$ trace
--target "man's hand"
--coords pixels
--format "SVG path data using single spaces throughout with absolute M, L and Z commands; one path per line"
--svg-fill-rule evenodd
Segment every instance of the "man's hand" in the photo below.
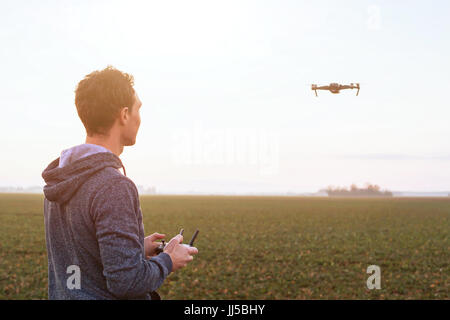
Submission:
M 172 238 L 169 243 L 165 247 L 163 252 L 167 253 L 171 257 L 172 263 L 172 270 L 173 272 L 177 270 L 186 266 L 188 262 L 193 261 L 193 255 L 197 254 L 199 249 L 182 244 L 183 236 L 179 234 Z
M 156 254 L 156 249 L 160 244 L 160 242 L 156 242 L 156 240 L 160 240 L 165 238 L 165 234 L 153 233 L 152 235 L 145 237 L 144 242 L 145 252 L 146 258 L 157 255 Z

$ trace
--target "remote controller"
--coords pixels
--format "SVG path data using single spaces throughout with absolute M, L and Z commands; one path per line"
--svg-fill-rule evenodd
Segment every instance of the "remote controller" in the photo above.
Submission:
M 190 244 L 182 244 L 182 245 L 190 247 L 194 245 L 193 244 L 197 236 L 198 236 L 199 230 L 197 229 L 191 239 L 189 243 Z M 166 245 L 166 244 L 164 240 L 162 240 L 162 242 L 156 249 L 156 254 L 162 253 L 164 249 Z M 181 235 L 183 235 L 184 229 L 181 229 L 180 232 Z

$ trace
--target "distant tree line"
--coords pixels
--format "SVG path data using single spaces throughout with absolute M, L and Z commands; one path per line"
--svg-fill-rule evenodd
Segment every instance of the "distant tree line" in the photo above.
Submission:
M 346 187 L 336 187 L 330 186 L 324 190 L 330 197 L 334 197 L 339 196 L 346 197 L 392 197 L 393 195 L 392 191 L 384 190 L 382 191 L 378 185 L 368 183 L 365 188 L 359 188 L 353 183 L 348 190 Z

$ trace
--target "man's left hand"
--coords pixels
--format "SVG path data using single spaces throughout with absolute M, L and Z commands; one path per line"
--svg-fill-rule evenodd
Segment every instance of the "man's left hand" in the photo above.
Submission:
M 146 258 L 149 258 L 156 255 L 156 248 L 161 244 L 160 242 L 156 242 L 156 240 L 160 240 L 165 238 L 165 234 L 155 233 L 154 233 L 149 236 L 145 237 L 144 242 L 145 252 Z

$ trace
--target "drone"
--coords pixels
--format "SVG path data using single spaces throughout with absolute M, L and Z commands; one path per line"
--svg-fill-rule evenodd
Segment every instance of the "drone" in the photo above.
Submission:
M 336 94 L 340 93 L 340 90 L 347 89 L 357 89 L 356 97 L 357 96 L 358 96 L 360 88 L 360 83 L 355 83 L 357 84 L 352 83 L 349 85 L 343 85 L 336 83 L 331 83 L 330 85 L 326 86 L 317 86 L 316 84 L 312 84 L 312 85 L 311 89 L 315 91 L 315 95 L 318 96 L 317 94 L 317 90 L 329 90 L 331 93 Z

